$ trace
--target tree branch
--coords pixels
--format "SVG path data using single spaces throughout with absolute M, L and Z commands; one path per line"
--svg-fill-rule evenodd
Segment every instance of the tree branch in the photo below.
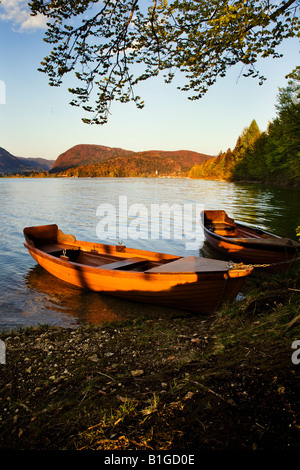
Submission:
M 289 0 L 285 3 L 274 12 L 273 13 L 270 18 L 273 20 L 275 19 L 286 11 L 292 4 L 297 3 L 298 3 L 297 0 Z

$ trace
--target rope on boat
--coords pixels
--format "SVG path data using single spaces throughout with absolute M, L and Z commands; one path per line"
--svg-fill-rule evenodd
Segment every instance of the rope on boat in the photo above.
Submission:
M 262 268 L 275 266 L 279 265 L 286 264 L 294 263 L 300 260 L 300 255 L 293 259 L 288 259 L 284 261 L 274 263 L 266 264 L 250 264 L 238 263 L 230 262 L 230 268 L 234 268 L 235 269 L 241 267 L 245 267 Z
M 237 263 L 235 263 L 231 261 L 229 261 L 229 269 L 248 268 L 252 267 L 253 268 L 261 268 L 280 265 L 284 264 L 293 263 L 300 260 L 300 254 L 298 250 L 297 251 L 298 256 L 296 258 L 292 259 L 287 259 L 287 260 L 275 263 L 265 264 L 244 264 L 243 262 Z M 227 284 L 228 276 L 225 277 L 225 282 L 222 289 L 218 300 L 217 309 L 221 306 L 224 292 L 225 292 L 226 284 Z
M 294 246 L 297 256 L 294 258 L 288 258 L 288 254 L 286 249 L 285 251 L 286 255 L 286 259 L 287 260 L 274 263 L 266 264 L 247 264 L 230 262 L 231 264 L 231 268 L 247 267 L 258 268 L 263 268 L 281 265 L 286 264 L 294 263 L 300 260 L 300 252 L 299 250 L 292 240 L 289 240 L 289 241 L 286 246 Z

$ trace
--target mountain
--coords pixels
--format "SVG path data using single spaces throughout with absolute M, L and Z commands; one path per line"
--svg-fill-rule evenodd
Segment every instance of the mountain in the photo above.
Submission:
M 54 161 L 47 160 L 42 158 L 31 158 L 17 157 L 13 155 L 3 148 L 0 147 L 0 173 L 12 173 L 32 171 L 47 171 L 51 169 L 53 165 Z
M 113 148 L 97 145 L 80 144 L 73 147 L 68 150 L 60 155 L 55 162 L 52 168 L 53 172 L 60 172 L 70 168 L 85 165 L 97 164 L 109 159 L 121 156 L 127 156 L 135 153 L 134 152 L 117 148 Z
M 53 166 L 55 162 L 55 160 L 50 160 L 42 158 L 34 158 L 16 157 L 22 162 L 23 162 L 28 169 L 29 170 L 31 169 L 41 171 L 46 171 L 50 170 Z
M 153 150 L 138 152 L 118 148 L 114 148 L 98 145 L 79 144 L 73 147 L 63 153 L 54 161 L 41 158 L 32 158 L 16 157 L 0 146 L 0 173 L 5 174 L 47 171 L 56 174 L 64 173 L 70 176 L 135 176 L 174 175 L 174 176 L 187 174 L 192 167 L 196 164 L 200 164 L 212 158 L 211 156 L 196 152 L 186 150 L 174 151 L 165 151 Z
M 56 161 L 51 171 L 56 173 L 65 172 L 69 175 L 77 174 L 77 176 L 137 176 L 155 174 L 172 174 L 189 171 L 193 165 L 202 163 L 212 157 L 212 156 L 196 152 L 184 150 L 176 151 L 159 151 L 154 150 L 138 152 L 131 151 L 118 148 L 113 148 L 96 145 L 76 145 L 59 156 Z
M 25 165 L 18 158 L 14 156 L 4 149 L 0 147 L 0 172 L 5 173 L 10 173 L 20 171 L 24 171 L 25 169 Z

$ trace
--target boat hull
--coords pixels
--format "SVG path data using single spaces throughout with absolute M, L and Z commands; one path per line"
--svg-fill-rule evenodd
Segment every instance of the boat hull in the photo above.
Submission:
M 252 265 L 256 265 L 256 270 L 266 270 L 273 273 L 288 272 L 294 264 L 295 260 L 300 253 L 300 244 L 290 239 L 284 239 L 260 229 L 254 229 L 235 222 L 235 236 L 227 236 L 223 234 L 216 233 L 204 225 L 204 233 L 207 243 L 215 250 L 221 253 L 231 260 L 237 262 L 241 262 Z
M 232 268 L 228 262 L 213 260 L 191 256 L 184 258 L 172 255 L 116 246 L 77 241 L 73 235 L 66 235 L 59 231 L 57 226 L 53 224 L 48 226 L 28 227 L 24 229 L 25 245 L 33 259 L 48 272 L 57 278 L 74 286 L 116 296 L 128 300 L 148 303 L 177 308 L 203 314 L 213 313 L 223 303 L 236 297 L 246 277 L 252 272 L 252 268 L 246 267 Z
M 245 276 L 231 278 L 223 272 L 215 273 L 180 274 L 176 273 L 168 274 L 151 274 L 135 272 L 107 271 L 79 265 L 58 259 L 27 246 L 29 252 L 35 261 L 48 272 L 59 279 L 75 286 L 97 292 L 108 294 L 131 301 L 154 304 L 181 309 L 202 314 L 211 314 L 225 302 L 232 300 L 237 296 L 245 280 Z

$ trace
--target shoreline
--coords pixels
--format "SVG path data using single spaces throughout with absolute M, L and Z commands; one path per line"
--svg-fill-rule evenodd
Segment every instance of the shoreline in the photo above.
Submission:
M 233 179 L 213 178 L 205 177 L 201 178 L 197 178 L 186 176 L 167 176 L 169 175 L 161 176 L 122 176 L 118 177 L 104 176 L 76 176 L 52 175 L 54 176 L 47 175 L 43 176 L 27 175 L 23 175 L 20 174 L 16 175 L 0 175 L 0 179 L 27 179 L 31 178 L 36 179 L 54 179 L 58 178 L 69 179 L 123 179 L 186 179 L 190 180 L 211 181 L 216 181 L 228 183 L 241 184 L 246 184 L 261 185 L 267 187 L 280 187 L 288 189 L 299 190 L 300 186 L 299 184 L 293 184 L 290 182 L 271 181 L 257 180 L 245 180 Z
M 292 362 L 292 343 L 300 338 L 300 294 L 300 272 L 296 271 L 284 276 L 253 278 L 246 284 L 243 300 L 229 304 L 212 316 L 206 317 L 184 313 L 154 319 L 143 317 L 128 321 L 102 325 L 87 325 L 72 329 L 43 325 L 0 334 L 0 339 L 6 344 L 6 364 L 0 364 L 0 450 L 134 450 L 157 451 L 254 450 L 300 450 L 298 434 L 300 415 L 298 403 L 299 389 L 299 365 Z

